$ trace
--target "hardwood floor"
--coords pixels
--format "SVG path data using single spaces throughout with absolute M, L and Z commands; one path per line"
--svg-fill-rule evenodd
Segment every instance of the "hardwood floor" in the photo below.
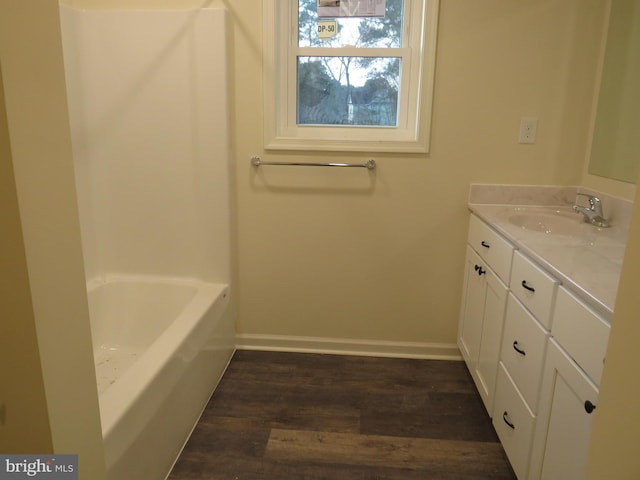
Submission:
M 317 480 L 429 480 L 516 479 L 512 471 L 464 363 L 454 362 L 307 354 L 238 351 L 213 396 L 171 474 L 169 480 L 213 479 L 218 480 L 283 480 L 294 479 Z

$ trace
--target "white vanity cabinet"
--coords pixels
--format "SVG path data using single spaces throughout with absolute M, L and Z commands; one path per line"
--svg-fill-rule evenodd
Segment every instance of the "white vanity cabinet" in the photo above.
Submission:
M 513 244 L 472 213 L 470 220 L 463 295 L 459 327 L 458 344 L 518 480 L 584 480 L 586 459 L 610 327 L 608 322 L 534 260 L 517 248 L 521 246 L 516 238 Z
M 510 280 L 510 287 L 513 293 L 520 301 L 547 330 L 550 328 L 551 318 L 551 314 L 555 299 L 557 288 L 559 281 L 545 271 L 534 262 L 518 251 L 514 254 L 513 265 Z
M 529 479 L 546 479 L 581 480 L 585 478 L 585 470 L 593 416 L 598 394 L 597 388 L 554 339 L 550 339 L 547 356 L 542 391 L 543 400 L 534 439 Z
M 505 282 L 510 272 L 513 246 L 475 216 L 471 214 L 465 268 L 462 304 L 459 324 L 458 345 L 488 412 L 492 412 L 500 347 L 508 287 Z
M 492 422 L 518 480 L 526 479 L 526 474 L 529 463 L 531 441 L 535 425 L 535 415 L 531 410 L 503 363 L 500 361 Z
M 565 289 L 560 287 L 553 315 L 552 326 L 552 337 L 548 344 L 540 395 L 540 409 L 534 435 L 528 480 L 551 479 L 581 480 L 585 478 L 585 470 L 592 423 L 597 404 L 598 388 L 602 371 L 610 327 L 608 323 L 589 307 Z
M 515 384 L 532 412 L 537 412 L 538 402 L 543 363 L 547 345 L 548 332 L 524 306 L 517 300 L 513 294 L 509 294 L 500 360 L 513 379 Z
M 516 251 L 514 255 L 504 330 L 500 358 L 500 372 L 496 389 L 496 400 L 492 417 L 493 424 L 516 474 L 520 480 L 526 478 L 529 465 L 531 447 L 538 409 L 540 387 L 549 331 L 550 320 L 559 282 L 520 252 Z

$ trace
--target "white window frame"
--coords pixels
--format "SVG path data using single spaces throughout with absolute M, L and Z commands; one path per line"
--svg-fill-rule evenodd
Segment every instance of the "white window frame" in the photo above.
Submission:
M 298 0 L 264 0 L 263 51 L 264 101 L 264 146 L 266 150 L 352 151 L 362 152 L 428 153 L 429 147 L 439 0 L 405 0 L 405 20 L 403 24 L 403 48 L 394 49 L 392 57 L 402 57 L 401 72 L 401 89 L 399 96 L 398 127 L 296 125 L 297 56 L 390 56 L 388 49 L 298 47 Z

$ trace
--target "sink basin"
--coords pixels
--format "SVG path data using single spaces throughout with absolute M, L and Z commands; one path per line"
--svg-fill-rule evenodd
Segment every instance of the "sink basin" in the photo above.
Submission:
M 578 235 L 583 229 L 583 223 L 581 217 L 575 214 L 555 211 L 553 212 L 532 212 L 516 213 L 509 216 L 508 221 L 512 224 L 520 228 L 545 234 L 568 235 Z

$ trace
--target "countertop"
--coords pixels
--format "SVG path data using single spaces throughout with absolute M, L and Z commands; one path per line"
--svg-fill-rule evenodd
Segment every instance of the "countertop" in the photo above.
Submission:
M 469 209 L 509 240 L 523 253 L 538 263 L 561 282 L 563 286 L 578 296 L 610 322 L 612 318 L 626 243 L 626 230 L 624 225 L 612 224 L 611 228 L 598 228 L 584 222 L 582 215 L 574 212 L 568 204 L 539 206 L 527 205 L 503 205 L 468 203 Z M 574 215 L 576 224 L 576 233 L 570 235 L 550 234 L 525 229 L 510 222 L 509 216 L 525 212 L 548 212 L 550 208 L 564 215 Z

